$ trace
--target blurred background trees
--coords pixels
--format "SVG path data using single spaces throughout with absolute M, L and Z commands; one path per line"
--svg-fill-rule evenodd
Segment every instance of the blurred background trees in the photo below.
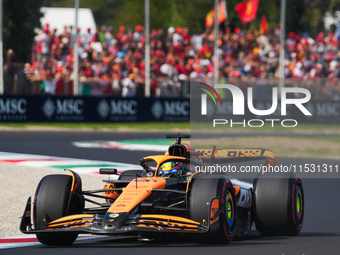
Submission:
M 33 44 L 35 35 L 36 37 L 35 28 L 40 28 L 40 20 L 39 20 L 42 15 L 40 9 L 43 3 L 43 0 L 26 1 L 18 0 L 3 0 L 3 11 L 2 15 L 3 23 L 3 47 L 6 52 L 9 48 L 10 49 L 14 50 L 15 56 L 16 61 L 22 62 L 26 62 L 30 60 L 30 52 L 26 48 L 30 49 Z
M 165 28 L 172 26 L 188 26 L 192 31 L 197 30 L 204 31 L 205 17 L 208 11 L 213 8 L 214 0 L 150 0 L 150 24 L 153 29 L 161 26 Z M 301 32 L 306 31 L 315 36 L 318 32 L 323 31 L 323 18 L 326 11 L 333 13 L 337 10 L 340 10 L 340 0 L 287 0 L 286 13 L 286 25 L 287 31 Z M 133 28 L 135 25 L 144 23 L 144 1 L 140 0 L 99 0 L 95 1 L 89 0 L 80 0 L 80 7 L 85 8 L 90 8 L 93 12 L 96 21 L 98 25 L 104 24 L 116 27 L 122 25 L 128 28 Z M 260 0 L 257 15 L 258 19 L 244 27 L 240 19 L 234 9 L 235 5 L 241 2 L 241 0 L 227 0 L 228 18 L 229 25 L 232 27 L 249 28 L 251 27 L 258 28 L 261 15 L 266 14 L 270 30 L 277 26 L 280 18 L 280 6 L 281 0 Z M 46 7 L 73 7 L 75 1 L 67 0 L 61 0 L 57 1 L 51 0 L 44 0 L 43 2 Z

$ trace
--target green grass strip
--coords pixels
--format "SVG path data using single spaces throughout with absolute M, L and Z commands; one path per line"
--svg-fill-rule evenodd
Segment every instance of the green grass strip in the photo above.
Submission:
M 56 128 L 69 129 L 80 130 L 78 129 L 101 130 L 114 130 L 121 129 L 144 130 L 156 130 L 187 129 L 191 128 L 189 122 L 180 122 L 176 123 L 170 122 L 148 122 L 144 123 L 0 123 L 0 127 L 19 129 L 27 128 L 31 129 L 38 128 L 36 129 L 42 128 L 46 128 L 51 129 Z

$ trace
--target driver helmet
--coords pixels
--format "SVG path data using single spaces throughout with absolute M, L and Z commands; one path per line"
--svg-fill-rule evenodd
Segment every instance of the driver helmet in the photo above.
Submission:
M 181 177 L 184 172 L 184 166 L 182 162 L 165 162 L 167 163 L 163 163 L 159 170 L 159 176 L 166 177 Z

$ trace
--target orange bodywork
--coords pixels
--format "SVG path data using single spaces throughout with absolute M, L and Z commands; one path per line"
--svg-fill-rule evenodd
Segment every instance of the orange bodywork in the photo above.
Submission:
M 66 221 L 83 220 L 84 218 L 89 219 L 93 219 L 94 217 L 94 215 L 92 214 L 78 214 L 76 215 L 72 215 L 63 217 L 56 220 L 50 222 L 49 224 L 54 224 Z
M 138 221 L 141 223 L 148 224 L 154 224 L 166 226 L 171 227 L 180 227 L 184 228 L 182 227 L 189 228 L 196 228 L 199 226 L 195 225 L 188 224 L 176 223 L 172 223 L 168 221 L 157 221 L 143 220 Z
M 104 194 L 104 196 L 108 198 L 112 202 L 119 196 L 119 195 L 120 194 L 115 191 L 105 191 Z M 107 183 L 104 185 L 104 189 L 112 189 L 114 188 L 114 184 L 112 183 Z
M 75 187 L 74 188 L 75 184 L 75 178 L 74 174 L 71 170 L 67 169 L 64 170 L 70 173 L 71 173 L 72 178 L 72 182 L 71 191 L 73 191 Z
M 46 227 L 47 231 L 49 229 L 53 229 L 59 227 L 77 227 L 81 225 L 84 226 L 89 226 L 91 222 L 92 224 L 93 219 L 89 220 L 81 220 L 69 222 L 67 222 L 56 224 L 49 224 L 47 228 Z M 72 225 L 71 224 L 75 226 L 69 226 L 67 225 Z M 88 224 L 85 224 L 86 223 Z
M 219 209 L 219 199 L 214 199 L 211 204 L 210 218 L 213 218 Z M 210 221 L 210 225 L 211 225 L 215 222 L 219 220 L 219 216 L 216 217 L 216 218 Z
M 233 185 L 233 186 L 235 190 L 235 195 L 237 195 L 239 193 L 240 189 L 240 187 L 235 185 Z
M 194 231 L 198 231 L 198 227 L 200 226 L 200 223 L 186 218 L 176 216 L 164 215 L 155 215 L 149 214 L 147 215 L 141 215 L 138 227 L 152 228 L 159 229 L 165 228 L 169 230 L 183 230 Z
M 93 221 L 94 217 L 94 215 L 92 214 L 76 214 L 78 215 L 74 215 L 66 216 L 50 222 L 47 227 L 46 229 L 51 229 L 59 227 L 64 227 L 70 225 L 75 225 L 73 226 L 68 226 L 71 227 L 76 227 L 81 225 L 83 226 L 87 226 Z
M 162 178 L 156 177 L 144 177 L 138 178 L 133 180 L 124 188 L 122 193 L 115 201 L 111 206 L 108 211 L 108 212 L 112 213 L 116 213 L 129 212 L 137 205 L 141 202 L 151 194 L 153 188 L 157 189 L 161 189 L 165 188 L 166 180 Z
M 262 156 L 266 157 L 273 158 L 275 157 L 275 153 L 269 150 L 253 148 L 249 149 L 236 149 L 232 148 L 225 149 L 211 148 L 206 149 L 204 148 L 198 148 L 197 151 L 202 153 L 204 158 L 205 157 L 211 157 L 211 156 L 216 158 L 220 157 L 224 158 L 235 157 L 257 157 Z
M 199 225 L 200 223 L 193 220 L 181 217 L 175 216 L 164 215 L 148 214 L 143 214 L 142 216 L 141 214 L 141 219 L 151 218 L 154 219 L 159 220 L 172 221 L 170 220 L 178 221 L 190 224 L 195 224 Z

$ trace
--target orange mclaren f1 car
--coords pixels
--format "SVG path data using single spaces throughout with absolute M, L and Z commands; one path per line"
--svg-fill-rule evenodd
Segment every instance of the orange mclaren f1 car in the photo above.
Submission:
M 199 149 L 194 150 L 191 146 L 181 143 L 181 138 L 189 138 L 190 135 L 167 135 L 168 138 L 176 138 L 176 143 L 170 146 L 165 155 L 143 157 L 139 162 L 143 169 L 139 170 L 127 170 L 118 175 L 116 169 L 100 169 L 100 174 L 116 175 L 118 178 L 107 180 L 103 189 L 83 191 L 80 175 L 68 169 L 69 175 L 47 175 L 38 184 L 33 203 L 29 197 L 20 225 L 20 230 L 26 234 L 35 234 L 40 242 L 47 245 L 63 245 L 72 244 L 80 233 L 87 233 L 101 235 L 132 235 L 151 239 L 154 236 L 177 234 L 192 235 L 198 243 L 227 243 L 235 237 L 256 230 L 266 235 L 297 235 L 302 227 L 304 211 L 304 196 L 302 183 L 299 177 L 293 173 L 289 173 L 284 176 L 278 176 L 273 173 L 260 174 L 250 183 L 226 177 L 225 173 L 213 174 L 197 170 L 203 167 L 223 162 L 224 163 L 253 159 L 265 159 L 268 166 L 275 164 L 274 153 L 268 150 L 260 149 Z M 85 201 L 92 203 L 93 207 L 85 208 Z

